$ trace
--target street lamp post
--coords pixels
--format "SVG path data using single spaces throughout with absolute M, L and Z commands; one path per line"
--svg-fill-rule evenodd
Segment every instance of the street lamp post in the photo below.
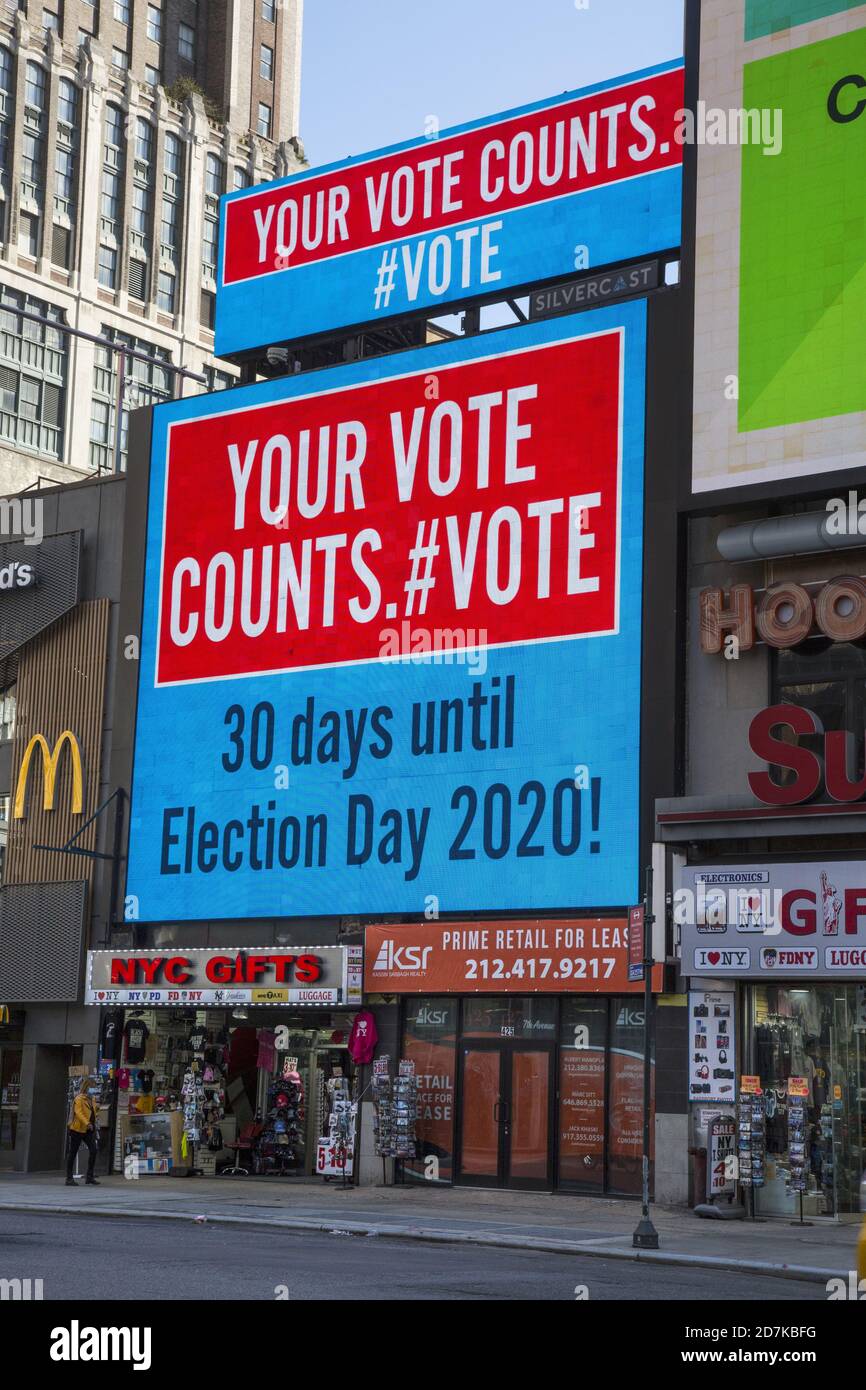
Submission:
M 654 921 L 652 910 L 653 870 L 650 864 L 646 870 L 646 884 L 644 898 L 643 929 L 644 1028 L 643 1143 L 642 1166 L 642 1216 L 633 1234 L 633 1247 L 641 1249 L 659 1249 L 659 1237 L 649 1215 L 649 1191 L 651 1136 L 651 1057 L 650 1052 L 651 1028 L 653 951 L 652 946 L 652 928 Z

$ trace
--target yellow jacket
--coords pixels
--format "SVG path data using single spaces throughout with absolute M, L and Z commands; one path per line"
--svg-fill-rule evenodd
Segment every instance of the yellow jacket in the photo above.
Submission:
M 73 1108 L 73 1115 L 69 1125 L 70 1130 L 80 1133 L 86 1133 L 91 1126 L 96 1127 L 97 1123 L 97 1109 L 91 1097 L 86 1095 L 77 1095 L 74 1101 Z

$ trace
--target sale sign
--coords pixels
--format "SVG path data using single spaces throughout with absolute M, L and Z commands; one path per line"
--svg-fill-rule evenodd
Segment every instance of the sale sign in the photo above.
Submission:
M 431 130 L 418 140 L 226 196 L 223 201 L 215 350 L 222 356 L 481 296 L 680 245 L 683 69 L 678 61 L 446 131 Z
M 535 907 L 622 908 L 636 893 L 646 304 L 632 303 L 165 405 L 154 410 L 128 884 L 129 920 L 151 921 L 410 911 Z

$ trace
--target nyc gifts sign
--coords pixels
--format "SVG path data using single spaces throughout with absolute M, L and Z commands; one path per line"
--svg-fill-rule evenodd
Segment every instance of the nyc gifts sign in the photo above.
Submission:
M 222 201 L 215 351 L 224 355 L 438 307 L 680 245 L 682 139 L 676 140 L 683 101 L 683 69 L 679 61 L 582 90 L 353 159 L 227 195 Z
M 645 304 L 635 303 L 579 316 L 159 407 L 154 420 L 128 891 L 140 921 L 361 912 L 627 903 L 636 892 Z

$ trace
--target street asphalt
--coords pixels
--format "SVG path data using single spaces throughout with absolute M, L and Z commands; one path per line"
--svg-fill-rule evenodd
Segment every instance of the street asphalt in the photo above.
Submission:
M 181 1225 L 147 1218 L 124 1219 L 5 1211 L 0 1218 L 0 1279 L 42 1279 L 44 1300 L 110 1300 L 341 1301 L 576 1301 L 649 1300 L 676 1302 L 743 1300 L 768 1301 L 826 1301 L 826 1291 L 820 1285 L 728 1271 L 650 1266 L 581 1255 L 466 1245 L 428 1244 L 386 1238 L 195 1223 Z

